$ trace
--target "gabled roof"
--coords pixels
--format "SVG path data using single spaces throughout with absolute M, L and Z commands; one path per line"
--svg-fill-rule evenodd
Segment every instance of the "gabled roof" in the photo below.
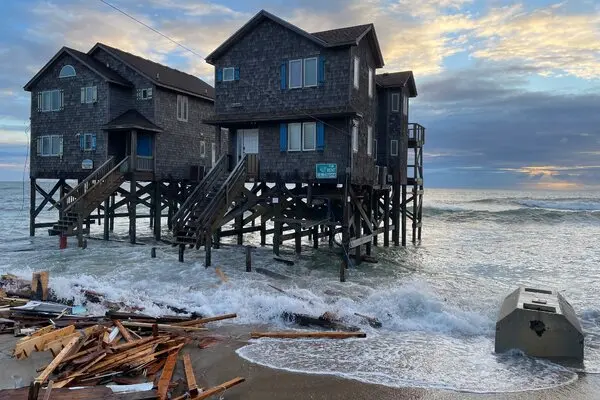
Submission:
M 197 77 L 152 61 L 121 50 L 98 42 L 87 54 L 92 55 L 99 48 L 104 50 L 116 58 L 120 60 L 137 72 L 153 82 L 155 85 L 191 95 L 214 101 L 214 88 L 207 83 Z
M 103 126 L 103 130 L 127 130 L 136 129 L 157 132 L 162 132 L 163 129 L 155 125 L 135 109 L 130 109 L 112 120 Z
M 403 87 L 407 86 L 409 90 L 409 97 L 416 97 L 418 93 L 417 92 L 414 76 L 412 71 L 403 71 L 401 72 L 389 73 L 385 73 L 376 75 L 376 84 L 385 88 Z
M 373 33 L 370 37 L 378 64 L 378 67 L 382 67 L 384 63 L 382 54 L 378 43 L 373 24 L 360 25 L 326 31 L 318 32 L 311 34 L 292 24 L 262 9 L 251 19 L 204 59 L 209 63 L 214 64 L 215 60 L 264 20 L 268 19 L 300 35 L 322 47 L 327 48 L 356 45 L 366 34 Z
M 108 82 L 128 87 L 132 87 L 132 84 L 117 73 L 106 66 L 105 65 L 89 55 L 68 47 L 62 47 L 46 64 L 24 87 L 25 90 L 29 91 L 33 85 L 54 63 L 57 60 L 64 54 L 68 54 L 75 59 L 106 80 Z

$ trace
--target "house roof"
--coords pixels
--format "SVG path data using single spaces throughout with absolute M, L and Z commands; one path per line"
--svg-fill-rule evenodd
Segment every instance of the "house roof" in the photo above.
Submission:
M 25 90 L 29 91 L 33 85 L 63 54 L 67 54 L 86 66 L 91 70 L 96 73 L 107 81 L 116 84 L 129 87 L 133 85 L 128 81 L 96 59 L 87 54 L 68 47 L 62 47 L 28 83 L 24 87 Z
M 135 109 L 130 109 L 112 120 L 103 126 L 103 130 L 129 130 L 134 129 L 157 132 L 162 132 L 163 129 L 154 124 Z
M 209 100 L 214 102 L 214 88 L 210 85 L 197 77 L 152 61 L 107 45 L 102 43 L 98 43 L 87 53 L 91 55 L 99 48 L 103 49 L 126 64 L 133 69 L 153 82 L 155 85 Z
M 312 33 L 309 33 L 294 25 L 262 9 L 251 19 L 204 59 L 209 63 L 214 64 L 215 60 L 262 21 L 268 19 L 277 23 L 288 29 L 293 31 L 320 46 L 326 48 L 355 45 L 366 35 L 371 32 L 370 39 L 375 51 L 375 56 L 378 62 L 378 67 L 382 67 L 384 63 L 382 54 L 378 43 L 373 24 L 360 25 L 331 30 Z
M 401 87 L 407 86 L 409 90 L 410 97 L 416 97 L 418 93 L 417 92 L 414 76 L 412 71 L 403 71 L 401 72 L 389 73 L 385 73 L 376 75 L 376 83 L 384 88 Z
M 202 121 L 204 123 L 214 125 L 236 124 L 240 123 L 274 121 L 297 120 L 317 118 L 334 118 L 361 116 L 353 107 L 349 106 L 341 108 L 339 107 L 333 108 L 321 108 L 297 110 L 283 111 L 275 114 L 271 112 L 245 113 L 234 112 L 229 114 L 223 114 L 215 115 Z

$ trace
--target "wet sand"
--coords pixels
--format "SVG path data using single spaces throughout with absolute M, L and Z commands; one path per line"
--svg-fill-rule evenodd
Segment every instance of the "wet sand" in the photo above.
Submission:
M 234 351 L 248 343 L 249 331 L 263 328 L 227 325 L 211 329 L 210 335 L 220 335 L 224 341 L 206 349 L 200 349 L 192 345 L 187 345 L 182 351 L 190 353 L 198 385 L 206 387 L 215 386 L 238 376 L 246 378 L 245 382 L 227 391 L 223 398 L 229 400 L 303 400 L 312 399 L 345 400 L 349 399 L 382 400 L 403 399 L 444 400 L 473 399 L 492 400 L 535 400 L 593 400 L 600 399 L 600 376 L 583 374 L 573 383 L 553 389 L 527 392 L 483 394 L 414 388 L 393 388 L 344 379 L 333 376 L 296 373 L 273 369 L 248 362 L 237 355 Z M 16 375 L 22 386 L 27 386 L 36 375 L 35 369 L 47 363 L 51 358 L 49 353 L 35 353 L 28 359 L 18 361 L 10 356 L 16 340 L 12 335 L 0 335 L 0 389 L 14 388 Z M 179 360 L 173 379 L 185 382 L 182 361 Z M 184 393 L 178 390 L 175 395 Z

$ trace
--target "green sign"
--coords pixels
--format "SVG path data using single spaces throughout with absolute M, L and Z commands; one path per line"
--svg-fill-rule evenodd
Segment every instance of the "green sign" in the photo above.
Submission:
M 316 178 L 319 179 L 336 179 L 337 177 L 337 164 L 316 164 Z

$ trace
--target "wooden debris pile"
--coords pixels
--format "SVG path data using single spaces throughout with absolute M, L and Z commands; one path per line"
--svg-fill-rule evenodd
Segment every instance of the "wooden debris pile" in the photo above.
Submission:
M 146 384 L 146 397 L 135 397 L 167 399 L 178 383 L 172 381 L 178 358 L 184 346 L 195 341 L 201 349 L 207 346 L 219 339 L 203 334 L 209 329 L 203 327 L 205 323 L 236 317 L 235 313 L 211 318 L 182 320 L 175 316 L 171 317 L 179 322 L 161 323 L 147 316 L 138 316 L 137 320 L 130 318 L 126 320 L 113 319 L 80 329 L 72 325 L 61 328 L 51 325 L 38 329 L 29 335 L 20 339 L 15 345 L 14 356 L 19 359 L 29 358 L 34 351 L 50 351 L 54 358 L 50 363 L 38 370 L 39 374 L 30 387 L 28 397 L 37 399 L 42 386 L 48 384 L 44 391 L 47 395 L 50 390 L 72 387 L 106 385 L 133 385 Z M 244 378 L 236 378 L 211 389 L 201 390 L 196 383 L 189 354 L 183 354 L 183 364 L 188 388 L 180 398 L 206 399 L 244 381 Z M 163 317 L 163 322 L 170 318 Z

